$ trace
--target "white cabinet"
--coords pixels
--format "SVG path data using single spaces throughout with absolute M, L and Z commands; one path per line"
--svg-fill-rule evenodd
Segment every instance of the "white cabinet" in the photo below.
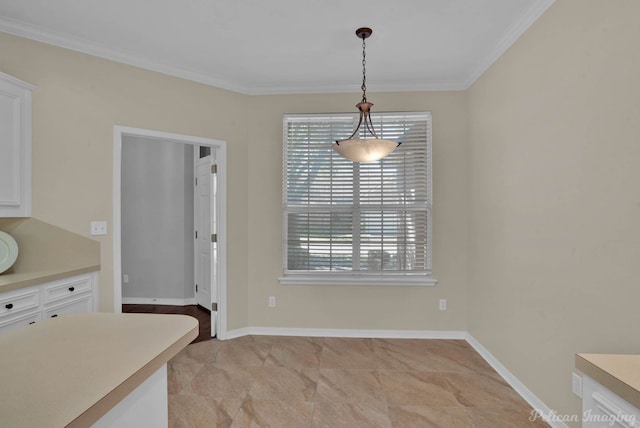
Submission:
M 46 319 L 74 313 L 91 312 L 97 311 L 97 274 L 93 273 L 75 276 L 7 292 L 0 293 L 0 333 L 6 331 Z
M 617 395 L 587 375 L 583 375 L 583 428 L 635 428 L 640 427 L 640 410 Z
M 0 217 L 31 217 L 31 94 L 34 86 L 0 72 Z

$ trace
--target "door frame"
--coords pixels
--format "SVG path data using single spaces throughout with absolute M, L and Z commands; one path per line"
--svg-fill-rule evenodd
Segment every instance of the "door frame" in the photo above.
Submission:
M 218 239 L 217 278 L 218 282 L 217 297 L 218 301 L 217 336 L 221 339 L 225 339 L 227 335 L 227 255 L 226 218 L 227 196 L 227 152 L 226 141 L 138 128 L 115 125 L 114 130 L 113 194 L 113 256 L 114 312 L 120 313 L 122 309 L 122 266 L 121 243 L 121 185 L 122 143 L 123 137 L 141 137 L 153 141 L 166 141 L 197 146 L 209 146 L 216 150 L 218 197 L 218 203 L 216 207 L 218 230 Z

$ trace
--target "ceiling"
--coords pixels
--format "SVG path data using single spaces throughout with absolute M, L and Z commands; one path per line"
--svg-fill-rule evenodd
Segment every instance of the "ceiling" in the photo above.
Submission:
M 360 91 L 362 43 L 355 35 L 356 28 L 364 26 L 373 28 L 373 35 L 366 41 L 368 91 L 442 90 L 461 90 L 469 87 L 555 0 L 394 0 L 209 0 L 0 0 L 0 31 L 247 94 L 347 92 Z

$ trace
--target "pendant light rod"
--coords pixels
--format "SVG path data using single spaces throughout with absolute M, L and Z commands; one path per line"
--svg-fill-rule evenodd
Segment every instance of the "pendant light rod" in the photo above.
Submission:
M 359 121 L 354 131 L 347 140 L 353 139 L 359 131 L 363 121 L 363 118 L 367 130 L 376 138 L 378 137 L 373 128 L 373 124 L 371 123 L 370 110 L 373 105 L 372 103 L 367 102 L 366 93 L 366 39 L 370 37 L 372 33 L 372 29 L 367 27 L 361 27 L 356 30 L 355 33 L 357 37 L 362 39 L 362 82 L 361 86 L 362 94 L 362 101 L 355 106 L 359 109 Z
M 356 36 L 362 39 L 362 70 L 363 78 L 361 88 L 363 92 L 362 99 L 362 103 L 367 103 L 366 94 L 366 39 L 372 35 L 372 29 L 367 27 L 363 27 L 356 30 Z

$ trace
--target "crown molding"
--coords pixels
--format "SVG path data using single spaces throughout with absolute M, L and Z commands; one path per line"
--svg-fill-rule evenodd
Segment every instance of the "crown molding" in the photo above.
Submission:
M 19 21 L 0 17 L 0 31 L 17 36 L 90 55 L 184 79 L 247 95 L 305 94 L 346 93 L 359 91 L 359 85 L 291 86 L 263 86 L 245 85 L 163 63 L 145 59 L 135 55 L 117 51 L 88 40 L 50 31 Z M 410 83 L 376 84 L 375 92 L 454 91 L 465 91 L 504 54 L 515 42 L 556 0 L 539 0 L 517 21 L 511 25 L 491 51 L 475 66 L 466 79 L 459 80 Z
M 0 32 L 6 33 L 32 40 L 90 55 L 192 81 L 247 95 L 309 94 L 320 93 L 355 93 L 361 90 L 359 84 L 318 86 L 245 86 L 199 73 L 156 62 L 110 49 L 90 41 L 44 30 L 21 22 L 0 17 Z M 415 84 L 402 83 L 376 85 L 376 92 L 448 91 L 466 90 L 465 83 L 450 81 L 446 82 L 434 82 Z
M 18 21 L 0 17 L 0 32 L 6 33 L 51 45 L 106 59 L 144 69 L 205 84 L 211 86 L 245 94 L 250 94 L 249 88 L 199 73 L 173 66 L 141 58 L 137 56 L 113 50 L 92 41 L 50 31 Z
M 293 86 L 253 87 L 246 93 L 249 95 L 267 95 L 290 94 L 320 94 L 343 93 L 357 93 L 361 92 L 361 88 L 359 84 L 353 84 L 349 85 L 302 86 Z M 431 82 L 412 84 L 401 83 L 397 84 L 386 84 L 374 83 L 370 84 L 372 92 L 409 92 L 432 91 L 461 91 L 467 89 L 466 82 L 461 82 L 449 81 L 447 82 Z
M 539 0 L 517 21 L 508 28 L 503 36 L 489 53 L 478 64 L 472 71 L 464 84 L 462 85 L 465 90 L 470 88 L 503 54 L 515 43 L 520 36 L 526 32 L 535 21 L 543 15 L 546 11 L 556 0 Z

